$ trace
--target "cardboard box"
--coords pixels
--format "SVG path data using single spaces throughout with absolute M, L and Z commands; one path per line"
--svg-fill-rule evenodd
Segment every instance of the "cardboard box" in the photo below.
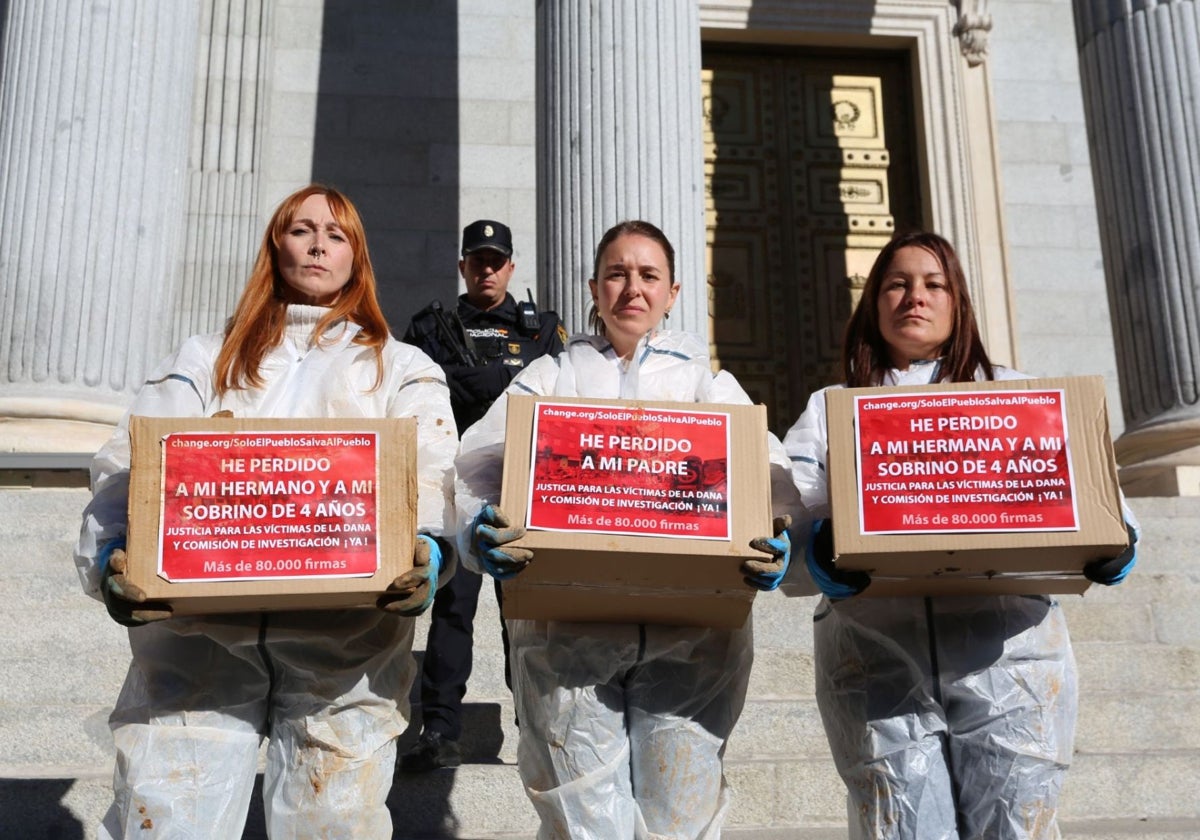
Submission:
M 771 518 L 766 416 L 763 406 L 509 396 L 501 506 L 516 521 L 532 526 L 516 545 L 534 550 L 534 561 L 520 575 L 504 583 L 504 616 L 547 620 L 741 627 L 748 616 L 756 591 L 745 584 L 739 567 L 744 559 L 765 557 L 748 546 L 752 539 L 770 534 Z M 664 536 L 662 531 L 676 529 L 707 536 Z M 535 424 L 541 432 L 542 449 L 534 460 Z
M 132 451 L 127 542 L 130 579 L 152 600 L 168 601 L 177 615 L 373 606 L 377 596 L 399 575 L 411 569 L 416 528 L 416 419 L 364 419 L 162 418 L 135 416 L 129 421 Z
M 1118 556 L 1127 545 L 1101 376 L 834 390 L 827 391 L 830 486 L 836 565 L 871 571 L 873 581 L 864 596 L 1082 593 L 1090 583 L 1081 575 L 1084 564 L 1093 559 Z

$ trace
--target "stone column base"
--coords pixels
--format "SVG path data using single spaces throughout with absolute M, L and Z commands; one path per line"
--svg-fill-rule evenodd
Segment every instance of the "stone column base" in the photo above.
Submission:
M 1120 486 L 1127 497 L 1155 496 L 1160 497 L 1189 496 L 1200 496 L 1200 466 L 1166 466 L 1137 465 L 1119 470 Z
M 1122 436 L 1115 443 L 1121 487 L 1126 496 L 1200 496 L 1200 418 L 1189 419 L 1146 427 Z
M 49 418 L 43 419 L 0 417 L 0 453 L 94 454 L 113 434 L 113 424 Z

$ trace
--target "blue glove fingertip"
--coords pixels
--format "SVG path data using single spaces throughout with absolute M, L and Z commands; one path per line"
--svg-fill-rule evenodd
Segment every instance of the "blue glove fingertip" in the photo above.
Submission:
M 1108 560 L 1098 560 L 1088 564 L 1084 568 L 1084 575 L 1092 582 L 1107 586 L 1112 586 L 1123 582 L 1137 563 L 1137 546 L 1140 535 L 1137 528 L 1126 519 L 1126 526 L 1129 538 L 1129 545 L 1117 556 Z
M 485 505 L 476 516 L 471 526 L 472 544 L 477 555 L 482 558 L 490 546 L 484 539 L 485 535 L 494 519 L 491 505 Z
M 106 542 L 100 548 L 96 557 L 96 562 L 101 578 L 106 574 L 111 558 L 112 553 L 118 549 L 125 550 L 126 546 L 126 537 L 122 535 Z
M 430 551 L 430 566 L 433 574 L 435 575 L 440 572 L 443 557 L 441 547 L 438 541 L 432 537 L 426 534 L 418 534 L 417 539 L 424 541 L 429 545 Z
M 775 537 L 763 540 L 759 545 L 764 544 L 772 549 L 772 556 L 782 558 L 781 567 L 778 571 L 760 572 L 745 576 L 744 579 L 747 584 L 761 591 L 774 591 L 779 587 L 790 565 L 790 538 L 785 531 Z
M 813 525 L 806 549 L 805 563 L 810 575 L 820 591 L 830 600 L 845 600 L 859 594 L 866 586 L 864 573 L 854 572 L 841 573 L 834 565 L 832 557 L 818 557 L 816 546 L 818 536 L 829 524 L 827 520 L 816 520 Z M 844 575 L 846 580 L 838 579 Z

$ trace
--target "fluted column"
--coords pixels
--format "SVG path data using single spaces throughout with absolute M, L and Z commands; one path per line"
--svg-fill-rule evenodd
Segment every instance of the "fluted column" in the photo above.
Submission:
M 630 0 L 543 0 L 538 3 L 538 177 L 539 277 L 547 303 L 560 312 L 574 331 L 584 328 L 590 299 L 585 280 L 592 275 L 593 250 L 604 230 L 623 219 L 641 218 L 660 226 L 676 248 L 676 274 L 683 288 L 669 325 L 708 334 L 704 238 L 699 19 L 694 0 L 664 0 L 655 4 Z
M 112 421 L 120 412 L 147 369 L 169 350 L 176 287 L 196 46 L 196 3 L 153 0 L 13 0 L 8 6 L 0 74 L 0 418 Z
M 268 48 L 270 3 L 265 0 L 202 0 L 200 16 L 200 63 L 195 116 L 192 125 L 185 242 L 181 290 L 175 313 L 175 342 L 194 334 L 220 330 L 233 310 L 251 269 L 262 234 L 259 180 L 263 138 L 264 104 L 263 85 Z
M 1121 387 L 1127 431 L 1117 443 L 1123 486 L 1134 493 L 1200 493 L 1200 153 L 1200 13 L 1194 0 L 1142 0 L 1136 3 L 1101 0 L 1073 0 L 1081 71 Z

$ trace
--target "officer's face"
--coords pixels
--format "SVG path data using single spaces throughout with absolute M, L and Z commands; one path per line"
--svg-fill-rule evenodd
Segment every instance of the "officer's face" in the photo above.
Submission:
M 605 326 L 605 333 L 621 357 L 630 354 L 641 337 L 658 325 L 675 300 L 679 287 L 671 276 L 666 254 L 661 245 L 653 239 L 637 234 L 624 234 L 613 240 L 605 249 L 598 261 L 598 276 L 589 281 L 597 311 Z
M 508 285 L 515 267 L 510 258 L 499 252 L 489 248 L 469 253 L 459 264 L 459 270 L 466 283 L 468 300 L 479 309 L 486 310 L 496 307 L 505 299 Z

